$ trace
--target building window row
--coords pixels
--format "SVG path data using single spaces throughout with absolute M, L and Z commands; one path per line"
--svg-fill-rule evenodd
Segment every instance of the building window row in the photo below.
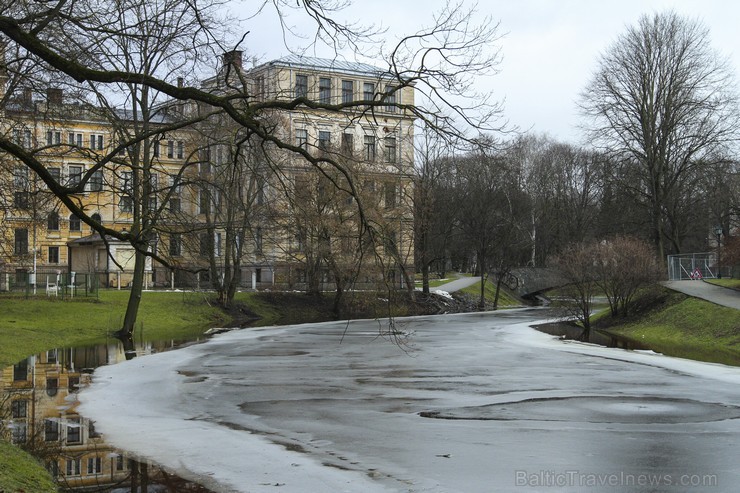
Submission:
M 398 88 L 391 84 L 386 84 L 383 93 L 378 93 L 376 83 L 367 81 L 361 82 L 361 86 L 353 79 L 341 79 L 339 97 L 342 104 L 350 104 L 357 101 L 375 101 L 379 100 L 385 103 L 385 111 L 392 112 L 396 111 L 397 96 Z M 333 79 L 329 77 L 320 77 L 318 79 L 318 102 L 325 104 L 330 104 L 334 103 L 333 94 Z M 310 98 L 308 74 L 296 74 L 294 82 L 293 92 L 294 98 Z M 363 89 L 358 99 L 356 92 L 356 87 Z
M 398 141 L 396 137 L 386 137 L 382 139 L 383 149 L 383 161 L 387 163 L 398 163 L 399 155 Z M 378 139 L 375 135 L 369 134 L 363 134 L 363 151 L 362 158 L 366 161 L 376 161 L 378 156 Z M 343 132 L 340 137 L 340 153 L 350 157 L 355 155 L 354 134 L 347 132 Z M 331 150 L 332 144 L 332 136 L 330 131 L 319 130 L 318 133 L 318 138 L 316 146 L 319 151 L 324 152 Z M 308 129 L 295 129 L 295 145 L 303 149 L 308 149 Z

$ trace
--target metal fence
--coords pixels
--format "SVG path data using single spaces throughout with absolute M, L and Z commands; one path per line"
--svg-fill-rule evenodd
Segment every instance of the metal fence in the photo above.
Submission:
M 43 296 L 67 298 L 82 297 L 97 297 L 99 289 L 99 280 L 96 274 L 55 271 L 40 271 L 36 273 L 24 271 L 8 272 L 0 272 L 0 292 L 7 292 L 23 294 L 27 296 Z
M 716 253 L 693 253 L 691 254 L 672 255 L 668 256 L 668 276 L 669 280 L 686 280 L 721 277 L 718 263 Z

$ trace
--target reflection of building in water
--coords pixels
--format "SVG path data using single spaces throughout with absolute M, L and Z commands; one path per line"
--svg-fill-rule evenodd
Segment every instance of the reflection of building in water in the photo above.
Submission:
M 2 437 L 28 450 L 43 462 L 64 490 L 87 491 L 110 491 L 114 487 L 145 481 L 142 475 L 147 475 L 166 489 L 156 491 L 187 492 L 208 492 L 206 489 L 169 476 L 163 471 L 133 461 L 107 444 L 95 430 L 93 422 L 79 415 L 76 410 L 78 404 L 77 391 L 89 383 L 93 370 L 99 366 L 121 362 L 127 358 L 123 345 L 117 341 L 108 344 L 79 348 L 52 350 L 26 359 L 0 372 L 0 433 Z M 172 341 L 136 346 L 136 355 L 152 354 L 173 346 Z
M 128 476 L 128 461 L 119 453 L 106 444 L 95 430 L 92 422 L 78 415 L 76 394 L 80 386 L 89 382 L 92 369 L 103 364 L 112 363 L 125 358 L 122 350 L 113 345 L 48 351 L 37 356 L 31 357 L 3 370 L 0 374 L 0 384 L 2 391 L 0 414 L 2 421 L 0 428 L 7 438 L 38 456 L 61 484 L 71 488 L 103 485 L 125 481 Z

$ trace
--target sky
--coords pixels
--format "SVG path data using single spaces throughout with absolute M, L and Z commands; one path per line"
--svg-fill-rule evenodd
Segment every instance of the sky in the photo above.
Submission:
M 642 15 L 669 10 L 701 22 L 708 28 L 713 49 L 728 60 L 733 71 L 740 71 L 740 37 L 737 30 L 740 17 L 740 2 L 712 0 L 621 0 L 617 1 L 571 0 L 482 0 L 477 5 L 476 19 L 482 20 L 488 17 L 499 24 L 500 39 L 499 44 L 503 58 L 497 75 L 478 80 L 476 84 L 481 90 L 492 93 L 495 99 L 504 102 L 504 116 L 513 126 L 571 143 L 578 143 L 581 138 L 577 103 L 597 64 L 598 58 L 630 26 L 635 25 Z M 434 15 L 446 4 L 446 0 L 371 0 L 363 2 L 356 1 L 335 17 L 340 20 L 384 27 L 386 43 L 392 43 L 402 35 L 414 32 L 433 23 Z M 281 37 L 277 17 L 265 8 L 258 17 L 241 22 L 242 29 L 250 31 L 243 46 L 248 55 L 264 62 L 284 56 L 288 52 Z M 299 31 L 309 35 L 311 25 L 304 16 L 289 12 L 288 23 Z M 232 5 L 234 15 L 243 18 L 254 12 L 254 2 L 237 0 Z M 288 41 L 293 46 L 307 45 L 307 40 L 294 38 Z M 320 49 L 312 55 L 326 56 L 327 52 Z M 473 2 L 463 0 L 466 5 L 473 6 Z M 384 66 L 381 59 L 375 65 Z

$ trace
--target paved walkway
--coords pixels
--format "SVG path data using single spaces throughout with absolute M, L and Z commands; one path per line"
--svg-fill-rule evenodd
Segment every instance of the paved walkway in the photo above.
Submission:
M 740 291 L 714 285 L 703 281 L 682 280 L 680 281 L 667 281 L 663 283 L 668 288 L 724 306 L 734 308 L 740 310 Z
M 431 292 L 436 291 L 444 291 L 450 293 L 460 290 L 478 283 L 482 279 L 479 277 L 462 277 L 455 280 L 430 289 Z

